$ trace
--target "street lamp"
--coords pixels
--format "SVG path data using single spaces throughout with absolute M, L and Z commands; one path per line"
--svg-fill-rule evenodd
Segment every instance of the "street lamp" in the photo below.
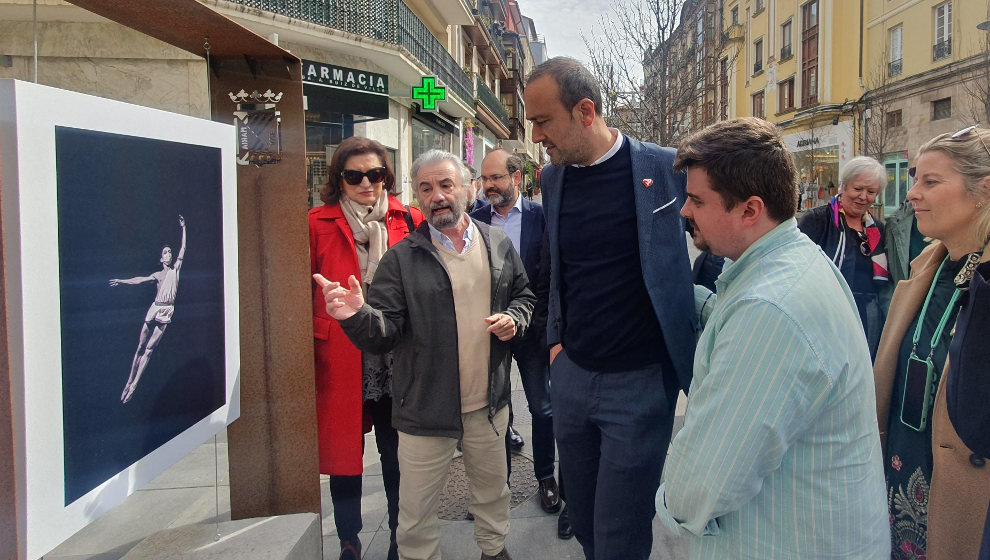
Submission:
M 990 32 L 990 20 L 987 20 L 977 25 L 977 29 Z

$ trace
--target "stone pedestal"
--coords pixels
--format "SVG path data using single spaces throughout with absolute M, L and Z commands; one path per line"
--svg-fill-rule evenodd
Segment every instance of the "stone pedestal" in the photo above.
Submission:
M 226 560 L 232 558 L 243 560 L 322 560 L 322 541 L 320 517 L 313 513 L 304 513 L 271 517 L 254 518 L 225 522 L 219 525 L 220 539 L 216 538 L 218 525 L 212 524 L 189 525 L 159 532 L 145 539 L 124 556 L 122 560 Z

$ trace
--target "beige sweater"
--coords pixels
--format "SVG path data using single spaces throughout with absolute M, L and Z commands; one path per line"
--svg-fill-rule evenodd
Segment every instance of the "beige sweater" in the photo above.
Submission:
M 452 287 L 457 328 L 457 337 L 461 406 L 461 413 L 473 412 L 489 405 L 487 392 L 490 363 L 490 334 L 486 332 L 488 325 L 483 319 L 491 315 L 491 282 L 488 256 L 480 237 L 476 234 L 470 246 L 463 253 L 458 254 L 434 242 L 445 265 Z

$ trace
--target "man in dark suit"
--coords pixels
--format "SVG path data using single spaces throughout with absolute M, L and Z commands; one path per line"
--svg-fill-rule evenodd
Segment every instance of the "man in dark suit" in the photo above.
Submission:
M 672 429 L 677 391 L 689 387 L 697 332 L 690 267 L 680 209 L 685 200 L 685 175 L 672 170 L 674 150 L 634 140 L 607 126 L 601 112 L 601 88 L 590 72 L 574 59 L 559 57 L 544 62 L 529 75 L 524 93 L 527 117 L 533 124 L 532 141 L 542 143 L 552 163 L 543 168 L 541 184 L 547 219 L 551 268 L 547 335 L 551 350 L 550 378 L 553 389 L 554 425 L 562 473 L 567 483 L 568 509 L 573 530 L 589 560 L 647 560 L 651 551 L 654 502 Z
M 540 505 L 546 512 L 552 513 L 560 510 L 560 497 L 554 477 L 554 463 L 555 455 L 552 412 L 549 391 L 548 361 L 549 353 L 546 341 L 547 285 L 549 266 L 545 240 L 546 222 L 542 206 L 520 196 L 523 162 L 519 156 L 503 149 L 496 149 L 489 153 L 482 162 L 480 181 L 490 204 L 472 212 L 471 217 L 504 231 L 521 257 L 532 289 L 537 296 L 532 325 L 526 336 L 513 341 L 511 345 L 512 354 L 517 363 L 532 419 L 532 437 L 534 474 L 539 483 Z

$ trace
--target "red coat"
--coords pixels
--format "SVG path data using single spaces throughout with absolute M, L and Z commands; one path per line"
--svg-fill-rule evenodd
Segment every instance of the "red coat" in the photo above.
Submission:
M 320 473 L 336 475 L 361 475 L 363 468 L 363 428 L 362 367 L 361 352 L 350 342 L 338 323 L 327 314 L 322 290 L 313 282 L 313 311 L 317 409 Z M 361 278 L 353 234 L 338 203 L 313 208 L 309 212 L 311 271 L 346 286 L 349 275 Z M 389 248 L 409 234 L 405 206 L 395 197 L 390 196 L 386 219 Z M 418 225 L 424 218 L 417 208 L 410 208 L 414 223 Z

